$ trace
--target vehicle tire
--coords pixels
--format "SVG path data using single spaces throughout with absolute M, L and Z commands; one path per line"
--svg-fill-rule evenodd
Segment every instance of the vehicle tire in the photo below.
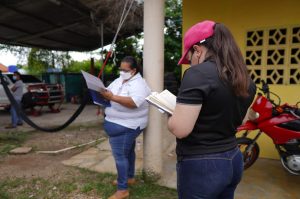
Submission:
M 248 169 L 251 165 L 252 166 L 259 156 L 260 149 L 257 143 L 255 143 L 249 153 L 246 152 L 246 150 L 253 142 L 253 140 L 249 138 L 243 137 L 239 137 L 241 138 L 237 138 L 237 140 L 238 146 L 241 151 L 243 155 L 244 165 L 244 170 Z
M 289 165 L 287 161 L 287 157 L 281 157 L 281 162 L 283 167 L 290 173 L 294 175 L 300 175 L 300 170 L 296 167 L 298 166 L 296 162 L 295 165 Z M 290 168 L 293 167 L 295 168 Z M 296 168 L 298 169 L 295 169 Z
M 24 110 L 29 108 L 33 108 L 36 104 L 36 100 L 33 94 L 34 93 L 28 92 L 24 94 L 21 101 L 22 107 Z
M 10 112 L 11 106 L 12 105 L 6 105 L 4 108 L 5 111 Z

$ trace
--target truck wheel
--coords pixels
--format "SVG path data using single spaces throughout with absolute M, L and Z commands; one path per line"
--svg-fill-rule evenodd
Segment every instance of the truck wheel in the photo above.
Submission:
M 36 105 L 36 101 L 34 96 L 33 93 L 29 92 L 28 92 L 24 94 L 21 101 L 22 107 L 24 109 L 32 108 Z

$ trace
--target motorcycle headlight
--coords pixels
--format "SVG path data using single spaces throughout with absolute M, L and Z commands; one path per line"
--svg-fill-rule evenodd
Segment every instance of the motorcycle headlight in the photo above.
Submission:
M 249 120 L 253 121 L 259 118 L 259 113 L 255 111 L 251 108 L 249 109 L 248 118 Z

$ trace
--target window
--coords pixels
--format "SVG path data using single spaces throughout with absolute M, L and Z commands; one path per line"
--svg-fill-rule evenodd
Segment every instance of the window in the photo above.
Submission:
M 248 31 L 246 35 L 246 45 L 245 60 L 252 78 L 257 84 L 262 80 L 266 80 L 267 83 L 272 84 L 282 84 L 286 85 L 293 84 L 300 84 L 300 25 L 298 26 L 285 27 L 275 28 L 268 28 L 264 29 L 252 30 Z

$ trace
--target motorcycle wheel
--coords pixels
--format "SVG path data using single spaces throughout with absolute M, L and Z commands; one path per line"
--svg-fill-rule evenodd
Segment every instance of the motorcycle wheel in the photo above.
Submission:
M 292 170 L 294 169 L 290 168 L 286 161 L 286 158 L 282 157 L 281 158 L 281 162 L 283 167 L 290 173 L 294 175 L 300 175 L 300 171 Z
M 249 138 L 243 137 L 239 137 L 241 138 L 237 138 L 237 140 L 238 146 L 243 155 L 244 165 L 244 170 L 248 169 L 251 165 L 252 166 L 259 156 L 260 149 L 257 143 L 254 144 L 250 152 L 246 152 L 246 149 L 252 144 L 253 140 Z

